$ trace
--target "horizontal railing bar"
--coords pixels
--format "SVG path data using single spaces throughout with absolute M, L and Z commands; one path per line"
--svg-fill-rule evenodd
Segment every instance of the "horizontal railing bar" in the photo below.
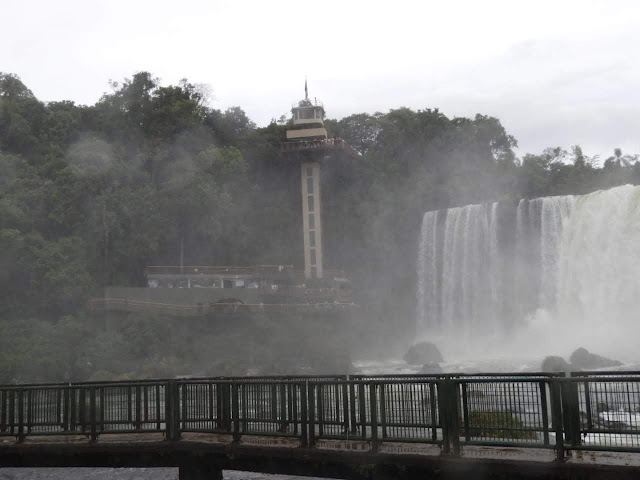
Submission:
M 460 444 L 474 446 L 489 446 L 502 447 L 506 446 L 522 448 L 532 448 L 553 449 L 557 448 L 555 444 L 550 444 L 546 445 L 541 441 L 537 441 L 529 443 L 528 442 L 492 441 L 477 441 L 471 440 L 467 441 L 462 438 L 460 440 Z
M 24 385 L 20 384 L 14 385 L 0 385 L 0 391 L 12 391 L 19 390 L 30 391 L 60 389 L 60 390 L 69 389 L 74 390 L 94 388 L 98 389 L 101 388 L 128 387 L 147 387 L 166 386 L 168 382 L 131 382 L 131 383 L 121 381 L 110 383 L 62 384 L 56 384 Z
M 640 446 L 636 447 L 629 447 L 610 445 L 612 446 L 605 446 L 586 444 L 580 444 L 582 445 L 566 446 L 564 447 L 572 450 L 595 451 L 603 451 L 612 452 L 627 453 L 640 452 Z
M 525 383 L 538 384 L 542 382 L 548 383 L 552 381 L 564 381 L 564 378 L 558 379 L 550 377 L 546 378 L 540 377 L 509 377 L 487 378 L 482 377 L 480 378 L 473 378 L 466 377 L 462 378 L 451 378 L 450 381 L 462 384 L 471 384 L 478 383 L 476 384 L 493 383 Z
M 296 438 L 301 439 L 301 433 L 295 434 L 284 433 L 278 432 L 273 432 L 255 431 L 251 430 L 243 431 L 242 430 L 238 432 L 233 432 L 239 434 L 243 436 L 260 436 L 281 437 Z
M 405 380 L 355 380 L 333 381 L 329 380 L 313 381 L 308 382 L 309 386 L 324 385 L 392 385 L 437 385 L 437 384 L 445 381 L 445 379 L 433 379 L 429 380 L 425 379 L 424 380 L 418 379 L 409 379 Z
M 430 424 L 418 423 L 410 423 L 412 424 L 404 423 L 399 423 L 385 422 L 384 424 L 380 422 L 381 427 L 383 425 L 387 427 L 402 428 L 426 428 L 430 429 L 435 427 L 437 428 L 441 426 L 438 424 L 434 425 Z
M 599 434 L 597 435 L 606 434 L 629 435 L 640 435 L 640 430 L 634 429 L 624 430 L 626 429 L 605 429 L 607 430 L 599 429 L 585 429 L 581 429 L 581 433 L 586 434 Z M 640 438 L 639 441 L 640 444 Z
M 422 438 L 412 438 L 398 437 L 387 435 L 387 437 L 383 439 L 382 438 L 383 442 L 410 443 L 435 444 L 441 444 L 443 439 L 439 439 L 433 440 L 430 436 Z
M 564 373 L 540 372 L 514 373 L 515 372 L 505 373 L 506 372 L 499 373 L 492 372 L 488 373 L 452 373 L 430 374 L 392 374 L 370 375 L 350 375 L 349 378 L 356 379 L 366 379 L 403 378 L 428 378 L 445 379 L 449 378 L 453 379 L 457 378 L 474 377 L 533 377 L 552 378 L 563 377 Z
M 520 427 L 516 428 L 512 427 L 495 426 L 475 425 L 470 425 L 469 429 L 471 430 L 480 429 L 484 431 L 495 431 L 518 432 L 535 432 L 544 433 L 545 429 L 542 427 Z M 478 437 L 482 437 L 482 435 L 477 435 Z
M 640 383 L 640 377 L 626 376 L 601 376 L 597 377 L 564 377 L 557 380 L 560 383 L 577 383 L 581 384 L 590 383 L 624 383 L 622 382 Z
M 199 433 L 206 433 L 225 434 L 229 434 L 229 435 L 233 433 L 231 430 L 222 428 L 217 428 L 210 429 L 202 428 L 198 428 L 182 427 L 181 430 L 182 432 Z

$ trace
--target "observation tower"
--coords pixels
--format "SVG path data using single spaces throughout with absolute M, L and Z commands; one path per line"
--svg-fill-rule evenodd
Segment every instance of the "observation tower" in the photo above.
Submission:
M 308 95 L 308 87 L 305 79 L 305 97 L 292 107 L 292 117 L 286 132 L 286 140 L 281 145 L 281 152 L 292 164 L 299 165 L 300 170 L 303 228 L 304 258 L 304 271 L 306 279 L 322 279 L 324 274 L 322 197 L 321 192 L 321 167 L 324 162 L 334 159 L 345 150 L 346 146 L 342 139 L 329 137 L 324 124 L 325 111 L 322 103 L 315 100 L 311 102 Z

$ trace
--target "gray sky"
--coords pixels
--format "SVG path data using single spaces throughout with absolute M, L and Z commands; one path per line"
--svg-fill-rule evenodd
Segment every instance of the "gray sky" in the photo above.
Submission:
M 640 1 L 492 1 L 266 1 L 139 1 L 0 0 L 0 71 L 17 73 L 42 101 L 69 99 L 91 105 L 108 89 L 108 79 L 120 80 L 140 70 L 151 71 L 167 85 L 185 77 L 193 82 L 210 84 L 214 94 L 212 106 L 219 109 L 239 104 L 259 126 L 288 112 L 291 104 L 303 95 L 304 76 L 308 75 L 310 95 L 323 101 L 330 117 L 339 118 L 353 113 L 383 111 L 396 107 L 438 108 L 449 116 L 470 116 L 481 113 L 499 117 L 506 129 L 518 139 L 521 153 L 540 151 L 547 146 L 582 144 L 586 154 L 607 156 L 617 145 L 628 153 L 640 153 Z

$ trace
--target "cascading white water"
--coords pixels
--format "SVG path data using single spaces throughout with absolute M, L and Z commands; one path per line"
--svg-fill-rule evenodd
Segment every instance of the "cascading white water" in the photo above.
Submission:
M 560 316 L 580 317 L 586 320 L 609 321 L 621 327 L 625 321 L 635 323 L 640 319 L 640 187 L 624 186 L 575 198 L 572 212 L 564 228 L 559 248 L 558 274 L 556 280 L 557 303 L 556 310 Z
M 437 293 L 438 285 L 436 256 L 437 252 L 436 237 L 436 231 L 438 212 L 432 211 L 424 214 L 421 231 L 418 254 L 418 270 L 417 307 L 418 320 L 417 324 L 422 326 L 427 324 L 428 319 L 432 319 L 437 318 Z
M 564 196 L 522 200 L 517 204 L 471 205 L 425 214 L 421 230 L 418 267 L 418 335 L 424 337 L 439 335 L 456 338 L 458 342 L 471 337 L 527 334 L 526 342 L 550 343 L 560 337 L 570 337 L 573 345 L 589 345 L 590 338 L 602 346 L 603 336 L 612 337 L 616 329 L 626 329 L 619 341 L 610 340 L 612 347 L 626 341 L 635 341 L 636 325 L 640 319 L 640 187 L 627 185 L 582 196 Z
M 472 205 L 443 211 L 444 221 L 440 223 L 438 212 L 427 212 L 423 219 L 419 247 L 418 278 L 418 332 L 436 330 L 442 333 L 455 330 L 464 333 L 460 327 L 460 318 L 469 319 L 465 326 L 480 329 L 493 326 L 493 311 L 499 307 L 501 301 L 499 293 L 501 282 L 498 272 L 500 265 L 498 251 L 497 220 L 498 204 Z M 439 229 L 442 229 L 442 247 L 439 248 Z M 488 282 L 482 281 L 487 278 L 492 279 Z

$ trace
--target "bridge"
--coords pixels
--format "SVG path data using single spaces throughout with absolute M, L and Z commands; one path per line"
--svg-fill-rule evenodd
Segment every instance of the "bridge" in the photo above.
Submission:
M 344 478 L 638 478 L 640 468 L 640 372 L 576 372 L 567 377 L 543 373 L 518 374 L 267 377 L 228 377 L 150 380 L 120 382 L 0 385 L 0 466 L 48 466 L 179 467 L 181 479 L 221 478 L 222 469 Z

